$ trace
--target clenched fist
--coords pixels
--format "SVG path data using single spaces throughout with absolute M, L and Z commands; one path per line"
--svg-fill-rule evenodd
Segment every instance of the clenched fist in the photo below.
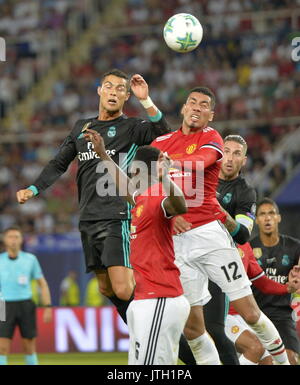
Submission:
M 19 190 L 16 194 L 16 198 L 17 196 L 18 203 L 23 204 L 28 200 L 34 196 L 34 194 L 31 190 L 27 189 L 21 189 L 23 190 Z

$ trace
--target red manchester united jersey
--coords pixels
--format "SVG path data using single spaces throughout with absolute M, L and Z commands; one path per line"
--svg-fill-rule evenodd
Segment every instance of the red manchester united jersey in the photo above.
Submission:
M 167 218 L 162 204 L 166 197 L 161 194 L 157 197 L 158 185 L 153 185 L 145 192 L 142 195 L 135 197 L 135 206 L 132 210 L 131 233 L 131 249 L 130 262 L 134 269 L 134 275 L 136 283 L 135 292 L 135 299 L 144 299 L 160 297 L 175 297 L 183 294 L 183 290 L 180 281 L 180 273 L 174 262 L 174 252 L 172 236 L 172 221 Z M 150 193 L 154 190 L 154 194 Z
M 172 169 L 170 173 L 174 181 L 184 192 L 188 207 L 188 212 L 183 217 L 195 227 L 200 226 L 218 219 L 225 222 L 226 215 L 221 209 L 216 197 L 216 192 L 223 153 L 223 140 L 217 131 L 212 128 L 208 127 L 201 131 L 187 135 L 184 135 L 181 129 L 172 133 L 157 138 L 152 142 L 152 146 L 159 148 L 162 152 L 167 152 L 171 159 L 175 160 L 183 160 L 183 166 L 181 170 Z M 186 171 L 184 164 L 188 164 L 189 155 L 195 159 L 200 149 L 210 148 L 216 150 L 219 155 L 218 160 L 213 164 L 205 169 L 202 173 L 195 169 L 191 171 L 188 166 Z
M 253 281 L 261 277 L 265 274 L 264 272 L 258 263 L 253 253 L 253 251 L 249 243 L 246 243 L 242 245 L 237 245 L 239 253 L 240 253 L 245 269 L 246 272 L 250 280 Z M 238 314 L 235 310 L 233 306 L 231 305 L 229 309 L 229 314 L 233 315 Z

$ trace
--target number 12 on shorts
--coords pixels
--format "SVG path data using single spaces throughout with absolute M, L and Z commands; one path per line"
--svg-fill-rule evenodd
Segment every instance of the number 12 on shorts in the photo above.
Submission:
M 232 280 L 236 280 L 242 277 L 242 275 L 240 274 L 238 274 L 238 264 L 234 261 L 227 265 L 227 268 L 225 265 L 221 266 L 221 268 L 223 271 L 225 275 L 228 282 L 231 282 Z

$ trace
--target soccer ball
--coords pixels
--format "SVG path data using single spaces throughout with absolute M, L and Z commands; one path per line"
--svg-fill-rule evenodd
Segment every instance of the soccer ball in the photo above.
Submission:
M 185 13 L 181 13 L 173 16 L 167 21 L 164 27 L 163 33 L 164 39 L 169 48 L 177 52 L 184 53 L 189 52 L 195 49 L 200 43 L 202 39 L 203 35 L 203 30 L 202 26 L 197 18 L 190 14 Z

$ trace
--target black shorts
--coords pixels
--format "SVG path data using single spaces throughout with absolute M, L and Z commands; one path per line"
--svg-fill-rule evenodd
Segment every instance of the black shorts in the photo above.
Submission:
M 81 238 L 85 256 L 86 268 L 86 272 L 98 270 L 104 270 L 111 266 L 123 266 L 131 268 L 129 259 L 130 253 L 130 220 L 104 220 L 102 221 L 81 221 L 79 224 L 79 229 L 81 233 Z
M 291 350 L 299 354 L 300 352 L 300 343 L 296 328 L 296 326 L 295 322 L 291 319 L 292 320 L 272 320 L 272 321 L 277 329 L 282 339 L 286 349 Z
M 0 338 L 7 338 L 12 339 L 16 326 L 19 326 L 21 337 L 27 339 L 32 339 L 37 336 L 36 319 L 36 306 L 34 302 L 30 299 L 31 300 L 16 301 L 6 302 L 6 321 L 2 322 L 0 320 Z

